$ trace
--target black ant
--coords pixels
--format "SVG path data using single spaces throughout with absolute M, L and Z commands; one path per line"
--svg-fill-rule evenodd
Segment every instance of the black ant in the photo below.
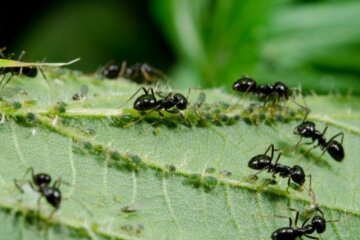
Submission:
M 144 90 L 144 94 L 140 96 L 134 101 L 133 108 L 139 111 L 150 111 L 146 114 L 149 114 L 154 111 L 157 111 L 162 118 L 164 116 L 161 110 L 166 110 L 164 111 L 174 114 L 176 114 L 180 112 L 178 110 L 185 110 L 189 104 L 187 98 L 189 98 L 179 93 L 169 93 L 165 96 L 162 96 L 158 93 L 156 94 L 163 98 L 161 99 L 156 99 L 155 94 L 153 88 L 147 88 L 142 87 L 135 92 L 129 99 L 125 104 L 133 98 L 140 90 Z M 184 116 L 180 113 L 182 118 Z M 190 88 L 189 91 L 190 94 Z
M 280 164 L 278 162 L 281 156 L 281 151 L 279 154 L 274 164 L 272 164 L 274 153 L 275 149 L 272 143 L 265 152 L 264 154 L 257 155 L 251 158 L 248 163 L 248 167 L 255 170 L 261 170 L 256 174 L 252 176 L 255 176 L 264 170 L 268 170 L 269 173 L 272 173 L 273 183 L 275 178 L 275 174 L 279 174 L 280 176 L 284 178 L 288 177 L 288 189 L 290 184 L 290 180 L 292 180 L 296 183 L 301 186 L 305 183 L 305 174 L 303 169 L 300 165 L 295 165 L 292 167 Z M 270 149 L 272 154 L 269 156 L 267 154 Z
M 110 64 L 103 69 L 102 74 L 104 76 L 109 79 L 115 79 L 119 77 L 124 77 L 122 78 L 130 79 L 137 83 L 151 83 L 157 80 L 165 78 L 164 74 L 159 70 L 146 63 L 135 63 L 135 64 L 128 67 L 126 67 L 126 62 L 123 62 L 121 65 L 117 64 Z
M 265 107 L 268 100 L 272 98 L 273 98 L 273 105 L 278 101 L 281 99 L 285 99 L 285 101 L 289 99 L 289 95 L 291 94 L 291 91 L 285 83 L 279 81 L 274 84 L 257 84 L 255 80 L 248 76 L 244 75 L 233 83 L 232 88 L 233 90 L 238 92 L 242 92 L 246 94 L 251 93 L 260 97 L 264 99 L 263 109 Z M 303 108 L 305 108 L 299 104 L 297 102 L 296 104 Z
M 319 147 L 323 152 L 321 156 L 327 151 L 331 157 L 336 161 L 341 162 L 344 158 L 344 150 L 342 145 L 343 143 L 344 134 L 345 133 L 341 132 L 332 137 L 328 142 L 324 136 L 327 130 L 328 126 L 325 127 L 322 133 L 315 129 L 315 123 L 310 121 L 306 121 L 307 116 L 309 112 L 307 112 L 301 124 L 296 127 L 293 134 L 299 135 L 301 140 L 296 144 L 295 148 L 297 148 L 301 142 L 302 138 L 311 138 L 311 142 L 303 143 L 307 145 L 313 144 L 316 140 L 318 145 L 315 145 L 307 151 L 304 155 L 305 155 L 314 148 Z M 340 143 L 334 139 L 341 136 L 341 141 Z
M 54 209 L 49 216 L 49 220 L 53 214 L 59 209 L 62 197 L 61 192 L 59 188 L 61 183 L 61 178 L 57 179 L 52 185 L 53 186 L 50 185 L 51 181 L 51 177 L 50 175 L 46 173 L 42 173 L 34 174 L 33 168 L 31 167 L 26 171 L 25 176 L 30 172 L 31 172 L 31 180 L 29 181 L 29 185 L 36 191 L 41 195 L 38 200 L 38 204 L 40 204 L 40 201 L 42 197 L 44 197 L 50 205 L 54 207 Z M 24 192 L 19 183 L 19 180 L 14 179 L 14 182 L 16 186 L 22 193 Z
M 306 225 L 310 218 L 308 218 L 305 220 L 300 228 L 297 227 L 297 223 L 299 216 L 299 211 L 296 212 L 295 223 L 295 227 L 292 227 L 292 220 L 293 219 L 289 218 L 289 227 L 286 227 L 280 228 L 273 232 L 271 236 L 272 240 L 294 240 L 299 237 L 300 239 L 303 235 L 304 236 L 310 239 L 320 239 L 317 237 L 311 236 L 309 235 L 315 232 L 315 231 L 320 234 L 326 231 L 326 221 L 323 216 L 323 214 L 320 210 L 321 216 L 317 215 L 315 216 L 311 219 L 311 223 Z
M 155 94 L 152 88 L 147 89 L 142 87 L 133 94 L 127 102 L 131 100 L 140 90 L 144 90 L 144 94 L 138 97 L 134 102 L 133 106 L 135 110 L 142 111 L 146 111 L 150 110 L 154 111 L 158 111 L 161 116 L 163 116 L 160 110 L 164 110 L 170 113 L 178 113 L 177 109 L 178 110 L 184 110 L 188 107 L 188 102 L 187 97 L 179 93 L 169 93 L 165 96 L 160 96 L 164 98 L 157 100 Z
M 6 81 L 1 88 L 1 89 L 6 86 L 8 82 L 12 79 L 13 76 L 22 75 L 33 78 L 37 76 L 38 71 L 36 67 L 0 67 L 0 75 L 4 75 L 3 77 L 0 81 L 0 86 L 4 80 L 7 73 L 11 73 L 11 75 Z M 3 48 L 1 49 L 0 50 L 0 58 L 6 59 L 5 58 L 7 57 L 1 52 L 7 48 Z M 21 59 L 25 52 L 22 52 L 19 57 L 18 60 L 18 61 Z M 9 57 L 9 59 L 12 59 L 12 57 Z

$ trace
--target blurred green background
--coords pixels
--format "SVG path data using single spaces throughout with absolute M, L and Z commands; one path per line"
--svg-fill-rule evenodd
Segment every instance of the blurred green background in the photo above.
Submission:
M 118 62 L 125 60 L 131 64 L 137 62 L 147 62 L 160 69 L 172 78 L 176 87 L 223 87 L 230 90 L 232 82 L 243 74 L 248 74 L 260 82 L 284 81 L 290 86 L 295 87 L 301 84 L 306 91 L 314 90 L 321 95 L 328 92 L 360 95 L 360 0 L 354 0 L 225 0 L 159 0 L 145 1 L 139 0 L 127 1 L 123 0 L 75 1 L 66 0 L 62 1 L 39 1 L 20 4 L 8 2 L 2 6 L 0 37 L 3 41 L 2 46 L 6 46 L 13 52 L 26 51 L 25 61 L 67 61 L 81 56 L 82 60 L 71 67 L 91 74 L 111 60 Z

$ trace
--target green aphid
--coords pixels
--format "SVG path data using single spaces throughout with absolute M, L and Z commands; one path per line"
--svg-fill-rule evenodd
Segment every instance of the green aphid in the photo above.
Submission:
M 208 167 L 210 168 L 206 168 L 205 172 L 207 173 L 211 173 L 209 174 L 214 173 L 216 172 L 216 169 L 212 167 Z
M 65 113 L 66 112 L 66 108 L 67 104 L 63 102 L 57 102 L 57 103 L 54 108 L 55 112 L 61 113 Z
M 204 179 L 204 188 L 207 190 L 213 190 L 218 184 L 218 179 L 216 177 L 212 176 L 205 176 Z
M 34 113 L 30 112 L 29 111 L 26 115 L 26 120 L 29 122 L 35 122 L 37 119 L 36 115 Z
M 119 160 L 121 156 L 118 152 L 114 151 L 113 150 L 110 154 L 110 157 L 114 160 Z
M 93 146 L 90 142 L 84 142 L 83 145 L 85 149 L 90 150 L 94 147 Z
M 21 108 L 22 106 L 23 105 L 19 102 L 15 101 L 14 102 L 13 101 L 11 105 L 13 109 L 17 109 L 16 110 Z
M 134 164 L 140 164 L 142 162 L 141 158 L 137 155 L 131 154 L 126 155 L 131 159 Z
M 175 172 L 176 171 L 176 167 L 172 164 L 166 164 L 166 168 L 171 172 Z

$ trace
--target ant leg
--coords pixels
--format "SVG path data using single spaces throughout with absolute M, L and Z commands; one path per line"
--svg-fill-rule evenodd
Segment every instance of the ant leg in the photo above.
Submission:
M 300 136 L 300 138 L 296 145 L 295 144 L 294 150 L 295 150 L 299 147 L 302 140 L 302 136 Z
M 275 151 L 274 146 L 275 145 L 271 144 L 270 145 L 265 152 L 264 155 L 266 155 L 271 148 L 271 157 L 270 157 L 272 160 L 274 152 Z
M 292 227 L 292 220 L 289 216 L 288 220 L 289 218 L 289 227 Z M 297 220 L 297 219 L 296 218 L 296 220 Z M 296 223 L 295 224 L 296 226 Z
M 118 76 L 123 77 L 125 73 L 126 69 L 126 65 L 127 65 L 126 61 L 123 61 L 121 65 L 121 68 Z
M 288 179 L 286 191 L 289 193 L 289 189 L 290 185 L 291 176 L 289 176 Z
M 305 236 L 310 239 L 314 239 L 319 240 L 319 238 L 317 237 L 311 236 L 306 234 L 303 236 Z
M 0 88 L 1 91 L 9 82 L 13 77 L 14 75 L 12 72 L 9 78 L 8 76 L 8 79 L 6 80 L 4 84 L 2 84 L 2 83 L 5 78 L 5 74 L 4 76 L 0 82 L 0 85 L 2 85 Z
M 246 182 L 250 182 L 249 181 L 254 179 L 256 180 L 257 179 L 257 175 L 264 171 L 265 170 L 269 169 L 268 168 L 267 166 L 266 168 L 259 170 L 257 173 L 250 175 L 238 183 Z
M 26 171 L 24 177 L 30 172 L 31 174 L 32 179 L 33 179 L 35 175 L 34 176 L 34 172 L 33 167 L 29 167 Z
M 330 139 L 329 139 L 328 143 L 331 143 L 336 137 L 341 136 L 341 140 L 340 143 L 343 144 L 344 134 L 342 131 L 341 133 L 339 133 L 334 136 Z
M 264 184 L 259 187 L 256 192 L 257 193 L 262 192 L 267 186 L 271 184 L 275 184 L 276 182 L 275 178 L 276 180 L 276 178 L 274 174 L 273 173 L 272 178 L 271 180 L 267 179 L 268 181 Z
M 40 195 L 37 201 L 37 212 L 36 215 L 38 220 L 40 217 L 40 212 L 41 204 L 41 200 L 43 196 L 41 195 Z
M 317 145 L 316 145 L 312 147 L 307 150 L 302 156 L 303 157 L 305 157 L 309 152 L 319 146 Z
M 267 96 L 264 101 L 264 103 L 262 107 L 264 110 L 266 105 L 266 104 L 269 98 L 268 96 Z
M 299 211 L 296 211 L 295 223 L 295 227 L 297 227 L 298 220 L 299 216 Z
M 274 164 L 275 166 L 277 164 L 282 154 L 282 153 L 281 151 L 278 155 L 278 156 Z
M 46 222 L 50 221 L 50 220 L 54 214 L 58 209 L 59 208 L 55 208 L 50 214 L 47 219 Z
M 130 100 L 134 98 L 139 91 L 143 90 L 145 94 L 146 95 L 147 95 L 149 90 L 153 93 L 151 94 L 154 95 L 152 88 L 149 88 L 147 91 L 145 87 L 142 87 L 138 89 L 126 102 L 118 107 L 119 108 L 123 107 L 123 106 L 129 102 Z
M 328 126 L 326 125 L 322 133 L 322 135 L 326 135 L 325 134 L 328 128 Z
M 20 183 L 20 181 L 16 179 L 13 180 L 16 187 L 21 193 L 24 193 L 24 189 L 23 191 L 22 187 L 24 183 Z
M 145 79 L 145 81 L 151 81 L 151 78 L 149 74 L 145 71 L 144 64 L 142 64 L 141 68 L 141 72 Z
M 22 187 L 26 181 L 24 183 L 24 180 L 28 173 L 31 172 L 31 178 L 34 179 L 34 176 L 33 167 L 29 167 L 26 171 L 23 177 L 22 176 L 22 180 L 14 179 L 14 183 L 17 189 L 22 193 L 24 193 L 24 189 L 23 191 Z M 32 189 L 36 190 L 31 181 L 29 181 L 29 185 L 33 188 Z
M 62 180 L 60 176 L 53 184 L 53 188 L 59 188 L 62 182 Z
M 306 218 L 301 227 L 303 228 L 310 219 L 311 218 L 307 218 L 307 220 Z
M 4 54 L 3 55 L 3 51 L 7 50 L 6 49 L 6 47 L 2 47 L 4 48 L 0 48 L 0 57 L 4 59 L 6 58 Z
M 128 128 L 143 120 L 145 117 L 155 111 L 158 111 L 158 110 L 154 109 L 148 112 L 144 115 L 135 121 L 133 122 L 127 123 L 129 124 L 124 125 L 124 128 Z M 159 111 L 159 114 L 161 116 L 163 116 L 163 114 Z

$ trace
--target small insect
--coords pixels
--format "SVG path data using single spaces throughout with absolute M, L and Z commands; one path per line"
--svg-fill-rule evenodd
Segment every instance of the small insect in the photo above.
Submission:
M 275 179 L 275 174 L 279 174 L 280 176 L 284 178 L 288 177 L 288 189 L 290 184 L 290 180 L 291 180 L 301 186 L 305 183 L 305 174 L 303 169 L 300 165 L 295 165 L 292 167 L 280 164 L 278 162 L 281 156 L 281 152 L 279 153 L 277 158 L 274 164 L 272 164 L 275 149 L 272 143 L 265 152 L 264 154 L 257 155 L 250 159 L 248 163 L 248 167 L 255 170 L 261 170 L 256 174 L 252 176 L 255 176 L 264 170 L 268 170 L 269 173 L 272 173 L 273 183 Z M 269 157 L 267 154 L 270 149 L 271 153 Z
M 157 111 L 162 118 L 164 116 L 161 111 L 163 110 L 170 113 L 174 114 L 178 114 L 186 121 L 184 117 L 180 111 L 186 109 L 189 103 L 188 102 L 187 97 L 179 93 L 171 93 L 171 92 L 166 95 L 162 95 L 158 92 L 157 95 L 162 98 L 158 100 L 155 95 L 153 88 L 147 88 L 142 87 L 135 92 L 124 104 L 119 107 L 121 107 L 127 103 L 133 98 L 134 98 L 139 91 L 143 90 L 144 94 L 135 99 L 133 104 L 133 108 L 138 111 L 148 111 L 145 115 L 134 122 L 130 123 L 131 125 L 135 124 L 143 119 L 152 112 Z M 189 90 L 188 96 L 190 93 L 190 88 Z M 127 124 L 126 127 L 130 127 Z
M 142 111 L 148 111 L 147 115 L 154 111 L 158 112 L 160 116 L 164 116 L 161 111 L 163 110 L 170 113 L 175 114 L 180 113 L 181 117 L 184 118 L 180 111 L 186 109 L 189 103 L 186 97 L 180 93 L 171 93 L 171 92 L 164 96 L 161 96 L 158 92 L 157 94 L 162 98 L 158 100 L 155 95 L 153 88 L 147 88 L 142 87 L 135 92 L 123 105 L 130 101 L 139 91 L 143 90 L 144 94 L 139 96 L 134 102 L 133 107 L 135 110 Z M 188 96 L 190 94 L 190 88 L 189 90 Z M 142 119 L 141 117 L 138 121 Z
M 130 79 L 135 82 L 138 83 L 143 84 L 141 83 L 146 83 L 150 84 L 158 80 L 166 78 L 164 74 L 159 70 L 146 63 L 135 63 L 135 64 L 128 67 L 126 66 L 126 62 L 124 61 L 121 65 L 117 64 L 110 64 L 103 69 L 102 71 L 102 75 L 109 79 L 115 79 L 119 77 L 124 77 L 122 78 Z
M 3 77 L 0 81 L 0 85 L 2 85 L 1 89 L 5 87 L 10 80 L 11 80 L 13 76 L 22 75 L 24 75 L 28 77 L 36 77 L 39 69 L 45 80 L 46 78 L 44 74 L 41 69 L 41 67 L 45 66 L 54 67 L 58 67 L 62 66 L 69 65 L 80 60 L 80 58 L 71 61 L 66 63 L 44 63 L 24 62 L 20 62 L 20 60 L 23 56 L 24 52 L 21 53 L 19 59 L 18 57 L 18 61 L 10 59 L 6 59 L 3 53 L 1 52 L 5 49 L 3 48 L 4 49 L 0 49 L 0 75 L 3 75 Z M 5 77 L 7 73 L 12 74 L 8 77 L 5 81 Z
M 89 90 L 87 85 L 81 85 L 80 90 L 77 94 L 76 92 L 72 97 L 72 100 L 75 101 L 79 101 L 85 98 Z
M 301 124 L 296 127 L 293 134 L 299 135 L 300 139 L 294 148 L 297 148 L 302 140 L 302 138 L 310 138 L 312 142 L 302 143 L 308 145 L 315 143 L 317 140 L 317 144 L 310 148 L 304 155 L 304 156 L 314 148 L 319 147 L 323 151 L 321 157 L 327 151 L 331 157 L 335 160 L 339 162 L 343 160 L 345 155 L 344 150 L 342 145 L 343 143 L 344 134 L 345 133 L 341 132 L 335 135 L 334 135 L 328 142 L 324 136 L 327 130 L 328 126 L 325 127 L 322 133 L 317 130 L 316 129 L 315 123 L 310 121 L 306 121 L 307 116 L 309 112 L 307 112 Z M 334 139 L 341 136 L 341 140 L 340 143 Z
M 36 191 L 40 193 L 40 197 L 38 201 L 39 204 L 42 197 L 44 197 L 50 205 L 54 207 L 54 209 L 49 216 L 49 220 L 53 214 L 59 209 L 62 197 L 60 189 L 61 179 L 61 178 L 57 179 L 51 186 L 51 180 L 52 180 L 50 175 L 46 173 L 42 173 L 34 174 L 33 168 L 31 167 L 26 171 L 25 176 L 30 172 L 31 174 L 31 180 L 28 181 L 29 185 Z M 14 182 L 16 186 L 22 193 L 24 192 L 22 188 L 21 187 L 22 185 L 19 180 L 14 179 Z
M 295 219 L 295 227 L 292 227 L 292 220 L 293 219 L 289 218 L 289 227 L 285 227 L 277 229 L 277 230 L 272 233 L 271 238 L 273 240 L 294 240 L 298 238 L 300 238 L 304 236 L 310 239 L 320 239 L 317 237 L 311 236 L 309 235 L 315 232 L 315 231 L 320 234 L 326 231 L 326 222 L 327 222 L 324 218 L 322 213 L 321 211 L 321 216 L 317 215 L 315 216 L 311 219 L 311 223 L 306 225 L 306 224 L 310 219 L 311 218 L 307 218 L 303 223 L 301 227 L 296 227 L 299 216 L 299 212 L 297 211 Z
M 258 96 L 264 100 L 263 108 L 265 107 L 268 100 L 273 99 L 273 105 L 282 99 L 285 101 L 287 101 L 292 93 L 292 90 L 284 83 L 279 81 L 274 84 L 257 84 L 255 80 L 248 76 L 244 75 L 233 83 L 232 87 L 233 91 L 242 92 L 246 94 L 251 93 Z M 306 108 L 299 104 L 294 101 L 293 102 L 302 108 Z

